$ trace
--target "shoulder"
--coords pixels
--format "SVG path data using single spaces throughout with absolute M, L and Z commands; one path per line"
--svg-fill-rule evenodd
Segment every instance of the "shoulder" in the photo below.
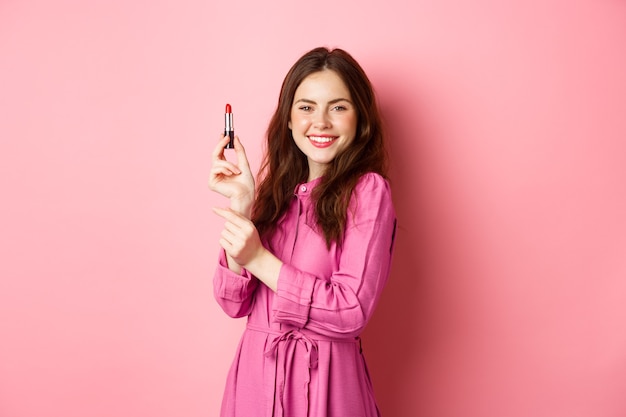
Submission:
M 362 175 L 359 179 L 354 190 L 355 195 L 353 196 L 358 200 L 368 199 L 373 196 L 377 196 L 391 198 L 391 189 L 388 180 L 379 174 L 374 172 L 370 172 Z
M 361 176 L 354 189 L 350 205 L 354 215 L 357 217 L 360 215 L 368 215 L 368 213 L 377 213 L 380 215 L 384 213 L 393 216 L 394 211 L 389 181 L 379 174 L 371 172 Z

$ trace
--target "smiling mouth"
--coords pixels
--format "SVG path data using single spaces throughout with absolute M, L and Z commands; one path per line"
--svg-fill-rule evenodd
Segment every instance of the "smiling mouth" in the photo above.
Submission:
M 308 136 L 308 139 L 316 144 L 328 144 L 337 139 L 337 137 L 333 136 L 332 137 L 324 136 Z

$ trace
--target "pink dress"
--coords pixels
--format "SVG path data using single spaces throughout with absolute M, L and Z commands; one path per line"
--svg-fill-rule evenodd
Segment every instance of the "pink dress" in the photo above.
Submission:
M 292 202 L 277 230 L 265 243 L 266 247 L 284 262 L 279 275 L 277 293 L 272 291 L 245 270 L 239 275 L 227 269 L 225 255 L 222 250 L 214 279 L 214 291 L 216 299 L 226 313 L 233 317 L 248 316 L 247 327 L 242 337 L 227 379 L 221 413 L 221 417 L 372 417 L 379 416 L 359 336 L 372 315 L 388 277 L 393 248 L 396 220 L 388 183 L 380 175 L 371 173 L 360 178 L 349 206 L 346 230 L 342 248 L 333 243 L 329 251 L 314 221 L 311 191 L 320 179 L 298 185 Z

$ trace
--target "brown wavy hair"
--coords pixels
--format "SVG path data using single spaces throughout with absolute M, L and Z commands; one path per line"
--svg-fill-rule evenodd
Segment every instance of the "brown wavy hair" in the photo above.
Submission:
M 288 125 L 296 89 L 307 76 L 323 70 L 331 70 L 338 74 L 348 88 L 357 113 L 357 124 L 356 135 L 351 145 L 337 155 L 327 167 L 319 184 L 315 188 L 312 195 L 315 203 L 315 213 L 317 224 L 329 247 L 333 241 L 340 245 L 346 228 L 347 211 L 353 191 L 360 177 L 365 173 L 374 172 L 386 178 L 387 168 L 387 158 L 382 121 L 372 86 L 364 71 L 354 58 L 342 49 L 329 49 L 320 46 L 303 55 L 291 68 L 283 81 L 276 110 L 269 124 L 266 137 L 266 151 L 258 177 L 259 185 L 251 219 L 262 236 L 273 231 L 280 219 L 285 213 L 294 194 L 295 186 L 308 180 L 308 165 L 306 157 L 295 144 Z

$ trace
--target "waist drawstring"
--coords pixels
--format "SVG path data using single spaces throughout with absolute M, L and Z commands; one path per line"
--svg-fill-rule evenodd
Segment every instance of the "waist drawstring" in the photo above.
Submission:
M 307 365 L 307 369 L 304 386 L 305 403 L 307 417 L 309 413 L 311 370 L 317 368 L 319 360 L 319 352 L 318 341 L 325 341 L 347 343 L 360 343 L 360 337 L 348 338 L 335 338 L 327 337 L 302 329 L 292 329 L 282 332 L 271 329 L 253 325 L 248 323 L 247 329 L 268 334 L 274 336 L 271 343 L 264 353 L 265 357 L 276 359 L 276 378 L 274 390 L 274 398 L 278 397 L 278 401 L 274 403 L 275 412 L 269 415 L 276 417 L 284 417 L 284 403 L 285 389 L 288 377 L 291 373 L 291 368 L 293 364 L 297 345 L 300 344 L 305 350 L 304 360 Z

